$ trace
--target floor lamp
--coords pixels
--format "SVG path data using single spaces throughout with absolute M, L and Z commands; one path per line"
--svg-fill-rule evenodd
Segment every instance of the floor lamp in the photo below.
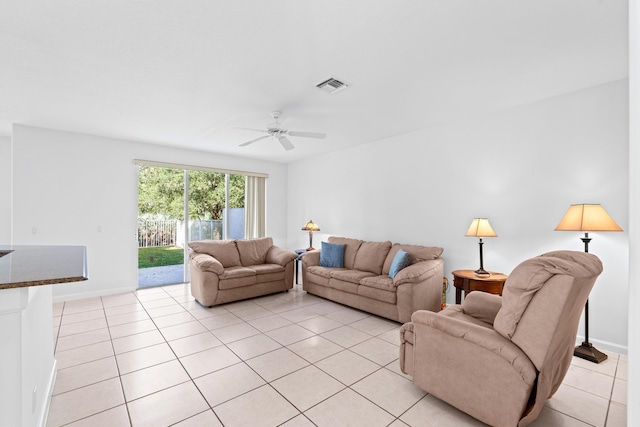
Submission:
M 591 239 L 587 233 L 595 231 L 618 232 L 623 231 L 600 204 L 578 204 L 570 206 L 568 210 L 554 231 L 581 231 L 586 233 L 581 239 L 584 243 L 585 252 L 588 252 L 588 245 Z M 596 363 L 601 363 L 609 357 L 604 353 L 596 349 L 589 341 L 589 303 L 587 299 L 585 306 L 585 338 L 582 344 L 574 349 L 574 356 Z

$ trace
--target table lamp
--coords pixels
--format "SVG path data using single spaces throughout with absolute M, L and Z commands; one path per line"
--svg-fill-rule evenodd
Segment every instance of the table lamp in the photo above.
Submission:
M 483 244 L 482 237 L 497 237 L 489 222 L 487 218 L 475 218 L 472 222 L 465 235 L 465 236 L 470 237 L 479 237 L 480 267 L 480 268 L 473 273 L 480 276 L 490 276 L 490 273 L 484 270 L 483 265 Z
M 301 229 L 304 231 L 308 231 L 309 233 L 309 248 L 307 248 L 307 251 L 311 251 L 314 250 L 313 245 L 312 247 L 313 232 L 316 231 L 320 231 L 320 227 L 311 220 Z
M 576 204 L 570 206 L 558 225 L 554 231 L 582 231 L 586 233 L 581 239 L 584 243 L 585 252 L 588 252 L 588 245 L 591 239 L 587 233 L 595 231 L 618 232 L 623 231 L 600 204 Z M 596 363 L 600 363 L 609 357 L 595 348 L 589 341 L 589 320 L 588 299 L 585 305 L 585 338 L 582 344 L 574 349 L 574 356 Z

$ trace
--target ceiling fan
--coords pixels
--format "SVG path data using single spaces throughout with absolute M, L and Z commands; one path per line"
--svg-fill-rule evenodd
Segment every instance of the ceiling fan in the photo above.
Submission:
M 292 131 L 281 127 L 282 123 L 279 122 L 280 112 L 272 112 L 271 114 L 275 122 L 267 125 L 267 129 L 240 128 L 243 129 L 261 132 L 268 134 L 243 143 L 238 146 L 242 147 L 247 146 L 256 142 L 270 137 L 279 141 L 283 148 L 288 151 L 296 148 L 287 136 L 297 137 L 316 138 L 321 139 L 326 137 L 326 133 L 297 131 Z

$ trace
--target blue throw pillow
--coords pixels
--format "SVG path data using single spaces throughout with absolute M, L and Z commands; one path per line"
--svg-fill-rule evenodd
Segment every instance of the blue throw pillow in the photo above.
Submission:
M 345 244 L 334 244 L 325 242 L 321 242 L 320 266 L 327 267 L 340 268 L 344 268 L 344 260 Z
M 389 277 L 393 279 L 399 271 L 411 264 L 411 255 L 407 252 L 400 249 L 395 255 L 391 265 L 389 273 Z

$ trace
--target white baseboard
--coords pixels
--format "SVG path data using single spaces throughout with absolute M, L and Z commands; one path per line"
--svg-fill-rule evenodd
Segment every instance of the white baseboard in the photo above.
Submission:
M 132 292 L 136 290 L 136 288 L 126 287 L 120 287 L 114 288 L 104 289 L 86 292 L 62 295 L 54 296 L 53 301 L 54 303 L 83 299 L 112 295 L 125 293 Z
M 599 350 L 606 353 L 608 351 L 623 355 L 628 355 L 628 348 L 629 347 L 613 343 L 607 341 L 597 340 L 590 337 L 589 341 Z M 576 336 L 576 346 L 581 345 L 584 339 L 584 336 Z

